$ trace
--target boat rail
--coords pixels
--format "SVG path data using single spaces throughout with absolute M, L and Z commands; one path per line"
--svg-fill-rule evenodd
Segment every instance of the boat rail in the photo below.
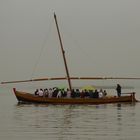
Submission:
M 129 94 L 132 98 L 132 102 L 137 101 L 139 100 L 136 100 L 135 95 L 137 93 L 133 92 L 130 92 L 132 93 L 123 93 L 121 94 L 128 95 Z

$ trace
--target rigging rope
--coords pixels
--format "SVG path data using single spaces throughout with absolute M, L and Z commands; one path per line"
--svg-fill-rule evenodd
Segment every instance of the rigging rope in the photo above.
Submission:
M 90 67 L 92 63 L 93 65 L 93 57 L 90 57 L 92 56 L 88 53 L 87 49 L 83 49 L 82 45 L 80 45 L 79 41 L 74 38 L 73 37 L 72 33 L 69 32 L 65 34 L 66 37 L 67 35 L 69 39 L 70 38 L 74 41 L 72 41 L 74 45 L 73 47 L 75 47 L 78 49 L 74 49 L 79 51 L 77 52 L 81 51 L 82 55 L 83 53 L 82 59 L 84 55 L 85 56 L 87 57 L 87 55 L 89 59 L 87 59 L 89 60 L 85 62 L 89 64 Z M 91 66 L 90 68 L 92 68 Z
M 41 46 L 42 46 L 40 50 L 39 55 L 36 62 L 35 62 L 33 70 L 31 74 L 31 79 L 33 79 L 34 75 L 38 65 L 41 58 L 42 53 L 45 47 L 46 45 L 47 47 L 47 39 L 49 35 L 49 34 L 51 31 L 52 24 L 53 20 L 52 19 L 46 32 L 46 34 L 44 40 Z

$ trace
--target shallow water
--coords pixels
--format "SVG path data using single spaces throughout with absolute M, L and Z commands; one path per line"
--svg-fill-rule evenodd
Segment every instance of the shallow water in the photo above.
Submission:
M 101 140 L 140 140 L 140 134 L 140 103 L 131 104 L 129 103 L 97 105 L 46 105 L 24 104 L 18 104 L 16 99 L 11 90 L 3 89 L 5 90 L 0 91 L 0 139 L 3 140 L 36 140 L 40 139 L 41 140 L 79 140 L 94 140 L 92 139 Z M 140 90 L 137 88 L 137 98 L 140 99 Z

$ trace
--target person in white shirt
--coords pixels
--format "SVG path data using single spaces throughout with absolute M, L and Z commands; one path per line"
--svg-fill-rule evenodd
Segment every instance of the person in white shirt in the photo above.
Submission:
M 68 88 L 67 91 L 67 98 L 71 98 L 71 92 Z
M 41 89 L 40 88 L 38 92 L 39 96 L 41 96 L 42 98 L 43 94 L 43 90 Z
M 102 89 L 100 89 L 99 94 L 99 98 L 102 98 L 103 97 L 103 93 Z
M 62 96 L 62 92 L 59 90 L 57 94 L 57 98 L 61 98 Z
M 48 93 L 49 95 L 48 90 L 47 88 L 45 89 L 44 90 L 44 97 L 48 97 Z
M 53 91 L 50 87 L 49 92 L 48 98 L 49 97 L 50 98 L 52 98 Z

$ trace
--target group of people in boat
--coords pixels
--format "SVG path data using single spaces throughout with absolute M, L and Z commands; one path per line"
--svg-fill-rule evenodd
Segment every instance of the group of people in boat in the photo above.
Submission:
M 36 89 L 35 94 L 34 92 L 35 96 L 46 97 L 50 98 L 54 97 L 55 98 L 101 98 L 106 96 L 107 94 L 106 90 L 100 89 L 101 90 L 94 89 L 96 90 L 91 90 L 83 89 L 85 90 L 77 89 L 72 89 L 72 93 L 68 88 L 66 89 L 60 89 L 56 87 L 52 88 L 47 89 L 49 88 L 43 89 Z M 121 95 L 121 87 L 118 83 L 116 88 L 117 94 L 117 96 L 120 97 Z
M 52 98 L 52 97 L 57 98 L 101 98 L 106 96 L 107 94 L 106 90 L 100 89 L 101 90 L 94 89 L 96 90 L 89 90 L 83 89 L 85 90 L 77 89 L 72 89 L 72 93 L 68 88 L 66 89 L 60 89 L 56 87 L 47 89 L 36 89 L 35 94 L 34 92 L 35 96 L 45 97 Z

